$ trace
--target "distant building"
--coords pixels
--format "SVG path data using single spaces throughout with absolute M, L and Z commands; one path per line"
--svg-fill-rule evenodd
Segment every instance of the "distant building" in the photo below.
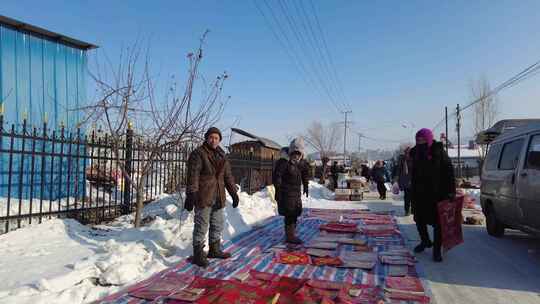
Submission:
M 241 185 L 243 191 L 250 192 L 254 192 L 259 190 L 264 186 L 272 184 L 272 177 L 273 165 L 279 158 L 281 146 L 272 140 L 254 135 L 241 129 L 232 128 L 231 131 L 246 137 L 250 139 L 231 144 L 228 148 L 229 152 L 228 156 L 230 160 L 233 174 L 237 183 Z
M 462 145 L 460 151 L 460 157 L 462 172 L 463 177 L 470 177 L 479 176 L 480 172 L 481 160 L 480 155 L 480 151 L 476 144 L 472 141 L 467 145 Z M 448 154 L 456 170 L 459 167 L 458 156 L 458 151 L 457 146 L 453 146 L 448 149 Z

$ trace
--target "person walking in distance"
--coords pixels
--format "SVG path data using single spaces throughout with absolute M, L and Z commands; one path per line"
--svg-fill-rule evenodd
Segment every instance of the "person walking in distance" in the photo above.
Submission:
M 223 138 L 219 129 L 212 127 L 205 133 L 205 142 L 191 153 L 188 160 L 187 185 L 187 195 L 184 208 L 189 211 L 195 210 L 193 237 L 193 255 L 192 262 L 201 267 L 208 267 L 208 258 L 225 259 L 231 257 L 230 253 L 223 252 L 221 248 L 221 239 L 224 222 L 223 210 L 226 200 L 225 188 L 232 198 L 232 207 L 237 208 L 239 203 L 238 190 L 231 172 L 231 168 L 224 151 L 218 146 Z M 207 255 L 204 251 L 207 231 L 209 234 L 209 250 Z
M 411 211 L 411 182 L 412 164 L 412 160 L 410 156 L 410 147 L 406 147 L 398 158 L 397 165 L 394 167 L 393 180 L 398 183 L 400 190 L 404 192 L 404 206 L 405 216 L 409 216 Z
M 387 190 L 385 184 L 386 178 L 385 180 L 386 171 L 385 173 L 386 170 L 384 166 L 383 161 L 379 160 L 375 163 L 375 164 L 371 171 L 373 180 L 377 185 L 377 189 L 381 200 L 385 200 L 386 198 L 386 194 Z
M 309 195 L 308 180 L 309 173 L 307 163 L 303 161 L 304 153 L 304 144 L 302 138 L 297 138 L 291 142 L 288 150 L 289 154 L 289 159 L 283 157 L 277 162 L 273 177 L 273 183 L 275 187 L 275 198 L 278 204 L 278 213 L 284 217 L 286 242 L 294 244 L 301 244 L 302 240 L 296 236 L 296 232 L 297 218 L 302 214 L 302 202 L 301 198 L 302 194 Z
M 418 253 L 422 252 L 427 248 L 433 247 L 433 260 L 437 262 L 442 262 L 442 240 L 441 227 L 438 218 L 437 203 L 447 199 L 454 199 L 456 194 L 456 188 L 454 176 L 454 168 L 444 148 L 442 143 L 435 141 L 432 131 L 428 129 L 420 129 L 416 135 L 416 146 L 411 149 L 410 154 L 412 161 L 411 190 L 412 194 L 412 207 L 417 229 L 421 239 L 421 243 L 413 250 Z M 432 243 L 429 237 L 427 225 L 433 226 L 434 242 Z
M 330 169 L 332 178 L 334 191 L 338 188 L 338 177 L 339 171 L 338 162 L 336 161 L 334 161 Z

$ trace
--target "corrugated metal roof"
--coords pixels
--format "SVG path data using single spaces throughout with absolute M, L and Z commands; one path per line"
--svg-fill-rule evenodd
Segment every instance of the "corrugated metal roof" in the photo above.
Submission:
M 11 28 L 17 31 L 27 33 L 31 35 L 35 36 L 39 38 L 46 39 L 56 42 L 61 43 L 68 46 L 79 49 L 86 50 L 98 48 L 98 46 L 79 40 L 57 33 L 23 22 L 4 16 L 0 15 L 0 25 Z
M 253 134 L 243 130 L 236 128 L 231 128 L 232 131 L 239 134 L 256 140 L 262 144 L 264 146 L 268 148 L 279 150 L 281 149 L 281 145 L 272 140 L 254 135 Z

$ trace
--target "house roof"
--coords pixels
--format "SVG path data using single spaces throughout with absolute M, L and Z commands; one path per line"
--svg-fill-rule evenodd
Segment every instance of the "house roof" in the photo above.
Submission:
M 86 50 L 98 48 L 98 46 L 76 39 L 57 33 L 20 21 L 1 15 L 0 16 L 0 25 L 10 28 L 17 31 L 26 33 L 42 39 L 45 39 L 60 43 L 77 49 Z
M 281 145 L 269 139 L 261 137 L 259 137 L 248 132 L 237 128 L 231 128 L 232 131 L 239 134 L 255 140 L 262 144 L 265 147 L 277 150 L 281 150 Z

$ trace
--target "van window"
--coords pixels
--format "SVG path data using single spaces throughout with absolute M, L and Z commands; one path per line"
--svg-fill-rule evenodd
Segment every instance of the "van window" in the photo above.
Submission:
M 520 153 L 521 153 L 524 141 L 523 139 L 519 139 L 512 142 L 506 143 L 503 147 L 501 158 L 499 164 L 499 170 L 512 170 L 516 168 L 519 161 Z
M 485 162 L 486 162 L 485 166 L 486 170 L 496 170 L 498 165 L 499 158 L 502 147 L 502 145 L 494 145 L 489 148 L 489 149 Z
M 529 169 L 540 170 L 540 135 L 534 135 L 531 140 L 528 150 L 527 155 L 527 159 L 525 167 Z

